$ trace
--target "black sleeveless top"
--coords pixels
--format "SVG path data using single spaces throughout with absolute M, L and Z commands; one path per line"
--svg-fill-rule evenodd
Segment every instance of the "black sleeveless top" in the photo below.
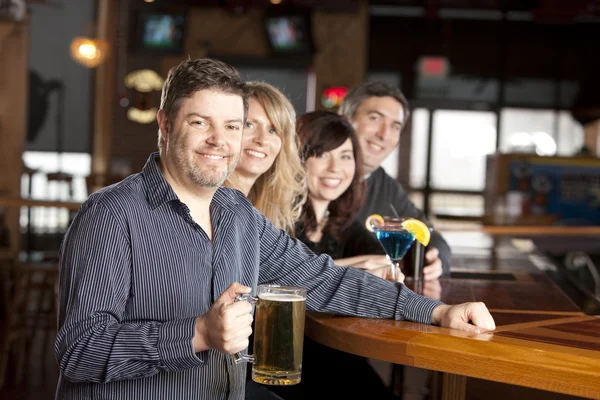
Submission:
M 303 228 L 303 224 L 299 223 L 295 226 L 296 237 L 317 255 L 324 254 L 330 255 L 333 259 L 346 258 L 360 255 L 373 254 L 377 254 L 386 255 L 385 251 L 374 235 L 358 222 L 354 221 L 344 232 L 344 239 L 337 240 L 329 234 L 324 233 L 320 242 L 316 243 L 311 241 L 306 235 Z

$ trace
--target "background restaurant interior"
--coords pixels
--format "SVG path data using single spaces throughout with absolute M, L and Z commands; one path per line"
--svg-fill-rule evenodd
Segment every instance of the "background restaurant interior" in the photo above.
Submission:
M 384 163 L 384 168 L 409 191 L 412 201 L 425 212 L 437 230 L 443 233 L 453 249 L 452 279 L 466 278 L 464 268 L 484 259 L 493 266 L 523 260 L 531 262 L 585 315 L 600 315 L 600 77 L 600 1 L 590 0 L 61 0 L 0 0 L 0 267 L 1 277 L 0 320 L 0 398 L 52 399 L 58 373 L 51 346 L 55 329 L 54 293 L 59 242 L 78 208 L 90 193 L 140 170 L 158 142 L 156 117 L 162 84 L 170 68 L 187 58 L 215 57 L 233 64 L 246 79 L 267 81 L 281 89 L 290 99 L 298 115 L 313 110 L 336 110 L 347 89 L 365 81 L 379 80 L 399 86 L 411 104 L 411 118 L 400 139 L 400 145 Z M 513 390 L 543 398 L 571 398 L 565 394 L 496 384 L 498 398 Z M 467 395 L 490 387 L 495 383 L 470 378 Z

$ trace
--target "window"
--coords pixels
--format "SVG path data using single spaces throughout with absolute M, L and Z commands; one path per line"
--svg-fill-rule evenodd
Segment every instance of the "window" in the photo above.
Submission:
M 43 200 L 56 200 L 82 202 L 87 198 L 86 178 L 91 172 L 91 155 L 87 153 L 70 153 L 38 152 L 28 151 L 23 153 L 23 162 L 26 167 L 38 171 L 30 175 L 24 173 L 21 182 L 21 197 Z M 65 209 L 50 209 L 46 207 L 31 207 L 31 228 L 37 232 L 55 232 L 67 226 L 69 221 L 69 212 Z M 63 182 L 48 182 L 47 173 L 62 172 L 73 176 L 73 194 L 70 198 L 68 185 Z M 28 216 L 27 207 L 22 207 L 20 222 L 22 228 L 28 227 Z
M 410 170 L 409 180 L 411 188 L 422 188 L 425 186 L 427 162 L 428 131 L 429 117 L 430 113 L 427 109 L 417 108 L 413 111 L 412 122 Z
M 543 110 L 529 109 L 506 108 L 501 111 L 501 129 L 500 152 L 526 152 L 550 156 L 556 155 L 565 156 L 570 156 L 576 153 L 582 146 L 584 142 L 584 134 L 583 127 L 576 121 L 568 111 Z
M 434 189 L 456 190 L 465 190 L 482 191 L 485 186 L 485 169 L 486 155 L 495 153 L 496 137 L 496 115 L 492 112 L 439 110 L 434 112 L 433 121 L 432 163 L 431 184 Z

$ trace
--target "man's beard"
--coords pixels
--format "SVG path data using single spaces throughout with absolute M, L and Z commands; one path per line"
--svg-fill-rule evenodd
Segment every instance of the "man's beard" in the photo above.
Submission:
M 220 187 L 234 170 L 238 163 L 240 158 L 240 152 L 236 157 L 233 153 L 221 154 L 227 158 L 227 163 L 226 168 L 222 169 L 216 166 L 211 166 L 199 167 L 194 161 L 192 154 L 198 154 L 210 149 L 210 146 L 195 150 L 193 153 L 184 148 L 180 147 L 178 142 L 172 143 L 173 147 L 174 161 L 178 168 L 180 168 L 191 181 L 200 186 L 208 188 L 216 188 Z
M 217 188 L 221 186 L 233 171 L 238 162 L 235 160 L 232 162 L 228 162 L 226 169 L 220 170 L 217 168 L 211 168 L 210 170 L 207 168 L 203 170 L 193 163 L 189 163 L 185 169 L 186 175 L 196 184 L 203 187 L 212 188 Z

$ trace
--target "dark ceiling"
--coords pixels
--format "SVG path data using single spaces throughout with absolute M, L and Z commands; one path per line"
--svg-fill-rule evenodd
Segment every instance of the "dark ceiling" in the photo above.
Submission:
M 440 9 L 459 9 L 497 11 L 520 11 L 531 12 L 537 19 L 562 20 L 567 20 L 585 16 L 600 16 L 600 0 L 594 0 L 369 0 L 368 5 L 375 6 L 418 7 L 426 11 L 424 15 L 428 17 L 436 17 Z M 294 7 L 351 12 L 357 10 L 360 0 L 280 0 L 278 7 Z M 271 0 L 155 0 L 154 4 L 158 5 L 181 4 L 189 6 L 221 6 L 229 8 L 239 7 L 248 8 L 262 8 L 271 6 Z
M 494 11 L 507 12 L 530 12 L 534 20 L 544 22 L 555 22 L 559 23 L 570 22 L 583 18 L 600 16 L 600 1 L 596 0 L 372 0 L 368 3 L 373 6 L 387 6 L 420 8 L 425 11 L 423 15 L 430 18 L 439 17 L 439 11 L 444 9 Z
M 435 55 L 447 57 L 451 62 L 453 74 L 508 82 L 515 79 L 542 79 L 556 82 L 567 81 L 576 82 L 579 88 L 575 106 L 581 108 L 594 107 L 594 118 L 600 117 L 600 81 L 597 77 L 600 70 L 600 53 L 598 44 L 600 36 L 600 0 L 369 0 L 369 70 L 397 71 L 403 78 L 403 88 L 410 97 L 415 79 L 415 65 L 421 55 Z M 343 12 L 356 12 L 361 4 L 361 0 L 283 0 L 276 6 L 267 0 L 155 0 L 154 6 L 163 7 L 220 6 L 239 14 L 251 8 L 290 10 L 307 9 Z M 130 4 L 143 5 L 144 0 L 130 0 Z

